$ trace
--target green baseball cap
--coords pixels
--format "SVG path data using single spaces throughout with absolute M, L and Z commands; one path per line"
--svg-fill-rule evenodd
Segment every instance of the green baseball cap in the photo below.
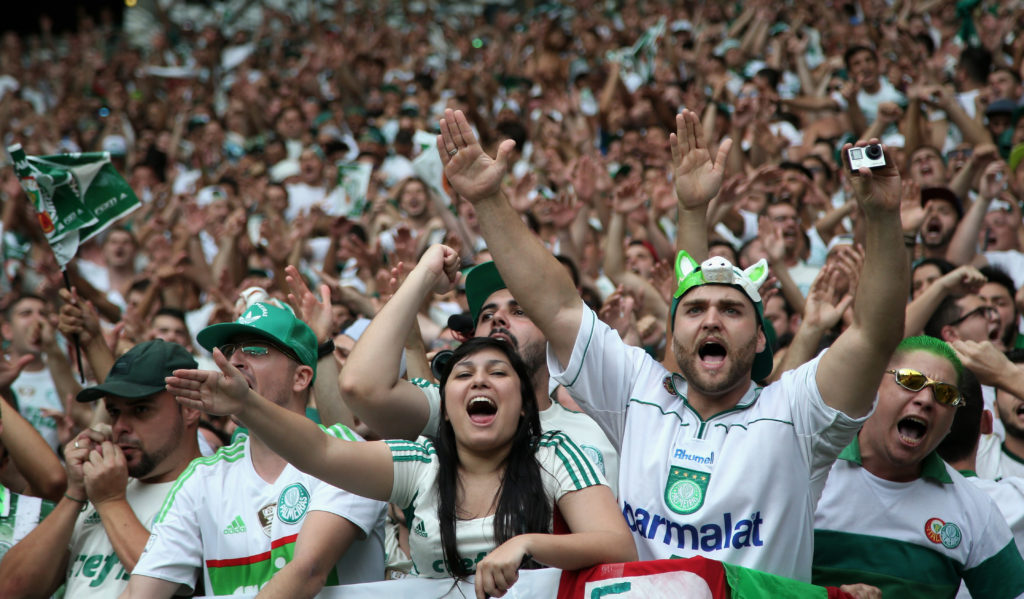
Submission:
M 164 379 L 178 369 L 196 369 L 198 364 L 185 348 L 175 343 L 157 339 L 138 344 L 116 360 L 103 383 L 80 391 L 75 398 L 79 402 L 91 402 L 107 396 L 113 396 L 131 399 L 142 398 L 165 390 L 166 386 Z
M 214 324 L 205 328 L 197 334 L 197 339 L 200 345 L 209 351 L 229 343 L 233 338 L 246 337 L 259 337 L 292 351 L 299 359 L 299 363 L 312 367 L 315 377 L 318 345 L 316 337 L 311 328 L 294 314 L 290 308 L 275 301 L 253 303 L 235 322 Z
M 495 292 L 507 288 L 493 261 L 489 261 L 478 265 L 470 269 L 467 274 L 465 283 L 468 308 L 472 316 L 474 328 L 478 320 L 481 309 L 489 296 Z
M 686 251 L 680 251 L 677 256 L 675 267 L 678 284 L 671 307 L 670 316 L 673 322 L 677 308 L 682 297 L 694 288 L 711 284 L 730 286 L 743 292 L 755 307 L 757 320 L 766 337 L 766 348 L 756 355 L 752 367 L 751 378 L 756 381 L 763 380 L 771 374 L 773 367 L 773 353 L 771 348 L 775 341 L 775 332 L 770 322 L 764 318 L 764 308 L 758 289 L 770 273 L 766 262 L 763 258 L 745 270 L 741 270 L 724 258 L 718 257 L 709 258 L 699 265 Z

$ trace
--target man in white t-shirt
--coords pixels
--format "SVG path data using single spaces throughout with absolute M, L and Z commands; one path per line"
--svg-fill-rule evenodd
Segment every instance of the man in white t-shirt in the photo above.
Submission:
M 182 346 L 154 339 L 132 348 L 114 363 L 103 384 L 80 391 L 77 401 L 90 402 L 102 398 L 111 421 L 110 430 L 87 429 L 65 447 L 68 490 L 46 519 L 7 553 L 0 565 L 0 596 L 48 596 L 65 583 L 65 597 L 106 599 L 120 592 L 143 551 L 151 523 L 176 478 L 199 453 L 196 437 L 200 412 L 179 405 L 164 388 L 164 378 L 179 368 L 195 368 L 196 363 Z
M 958 387 L 964 368 L 951 346 L 933 337 L 917 336 L 901 342 L 878 389 L 877 408 L 831 469 L 815 514 L 814 583 L 822 585 L 867 584 L 880 589 L 883 597 L 951 597 L 963 581 L 972 596 L 989 599 L 1012 598 L 1024 595 L 1024 563 L 1006 521 L 992 499 L 941 459 L 935 450 L 950 430 L 955 413 L 963 399 Z
M 63 413 L 64 407 L 43 356 L 46 337 L 54 335 L 47 321 L 50 311 L 48 305 L 42 298 L 25 294 L 10 304 L 5 312 L 5 317 L 0 331 L 9 344 L 6 350 L 12 361 L 23 368 L 11 386 L 17 401 L 17 409 L 33 426 L 56 452 L 59 442 L 54 418 L 46 416 L 46 412 Z
M 258 592 L 267 596 L 312 597 L 324 586 L 382 580 L 384 575 L 382 529 L 384 504 L 339 490 L 295 469 L 252 434 L 212 456 L 195 461 L 176 482 L 155 520 L 151 537 L 122 597 L 168 598 L 181 592 L 182 587 L 194 592 L 200 569 L 207 594 L 222 595 Z M 208 350 L 219 349 L 256 392 L 302 415 L 308 403 L 318 357 L 316 335 L 288 308 L 273 302 L 256 302 L 234 322 L 211 325 L 198 334 L 199 343 Z M 358 439 L 346 427 L 337 424 L 328 433 L 352 440 Z
M 619 500 L 642 559 L 703 556 L 802 580 L 809 580 L 812 548 L 812 513 L 829 467 L 871 410 L 875 390 L 902 330 L 903 313 L 890 307 L 905 302 L 908 263 L 899 222 L 900 178 L 894 163 L 872 172 L 864 168 L 853 181 L 865 226 L 865 271 L 886 275 L 860 278 L 853 323 L 824 354 L 764 389 L 753 384 L 770 374 L 772 360 L 757 286 L 768 274 L 763 261 L 743 272 L 719 257 L 699 264 L 683 251 L 677 260 L 678 286 L 672 312 L 672 348 L 683 375 L 675 375 L 637 348 L 630 348 L 583 303 L 561 265 L 532 234 L 502 194 L 500 186 L 512 142 L 503 142 L 494 160 L 483 153 L 461 112 L 446 111 L 437 145 L 452 189 L 475 205 L 483 233 L 508 288 L 548 340 L 548 368 L 620 448 Z M 730 140 L 722 144 L 713 164 L 696 114 L 686 110 L 677 117 L 677 131 L 673 139 L 674 177 L 679 204 L 679 240 L 702 259 L 707 254 L 706 209 L 720 188 Z

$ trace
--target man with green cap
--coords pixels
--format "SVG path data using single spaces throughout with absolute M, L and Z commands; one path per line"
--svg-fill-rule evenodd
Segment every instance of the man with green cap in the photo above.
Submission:
M 723 141 L 713 162 L 696 114 L 683 110 L 671 139 L 679 218 L 677 240 L 686 250 L 677 259 L 678 284 L 672 317 L 672 346 L 681 374 L 672 374 L 638 348 L 628 346 L 582 302 L 561 265 L 528 229 L 500 191 L 513 141 L 502 142 L 494 159 L 483 153 L 463 113 L 447 110 L 436 142 L 451 188 L 474 205 L 489 249 L 509 290 L 548 339 L 548 370 L 621 448 L 619 499 L 627 525 L 633 530 L 640 560 L 700 555 L 805 581 L 811 576 L 813 510 L 831 464 L 851 440 L 869 412 L 887 361 L 901 336 L 905 298 L 909 268 L 900 225 L 900 177 L 891 160 L 878 170 L 861 169 L 853 181 L 866 232 L 864 273 L 856 297 L 853 322 L 828 351 L 763 389 L 754 382 L 770 372 L 770 352 L 758 287 L 767 275 L 762 264 L 742 272 L 723 259 L 703 260 L 707 252 L 706 204 L 718 193 L 732 140 Z
M 120 592 L 142 553 L 154 518 L 177 477 L 199 453 L 197 439 L 199 411 L 179 405 L 165 388 L 164 378 L 179 368 L 195 368 L 196 363 L 185 348 L 159 339 L 137 345 L 116 361 L 102 384 L 80 391 L 76 400 L 88 403 L 102 398 L 111 422 L 110 428 L 86 429 L 65 447 L 68 490 L 49 516 L 7 553 L 0 565 L 0 596 L 48 596 L 64 583 L 66 598 L 110 598 Z
M 262 591 L 260 597 L 313 597 L 323 586 L 375 581 L 384 579 L 382 532 L 384 504 L 341 491 L 295 469 L 251 433 L 211 456 L 196 460 L 180 477 L 156 517 L 150 539 L 122 597 L 169 598 L 184 589 L 195 591 L 200 575 L 208 595 L 226 595 Z M 318 346 L 314 331 L 286 305 L 270 300 L 253 302 L 235 322 L 211 325 L 198 333 L 198 342 L 213 353 L 215 362 L 225 373 L 238 371 L 250 388 L 272 402 L 304 415 L 316 373 Z M 359 438 L 342 424 L 325 429 L 327 434 L 350 440 Z

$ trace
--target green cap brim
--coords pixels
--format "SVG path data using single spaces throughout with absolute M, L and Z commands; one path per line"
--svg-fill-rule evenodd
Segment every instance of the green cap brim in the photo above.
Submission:
M 129 399 L 135 399 L 145 397 L 163 391 L 166 387 L 162 385 L 156 386 L 123 381 L 112 381 L 81 390 L 76 397 L 76 401 L 84 403 L 95 401 L 108 396 L 114 396 Z

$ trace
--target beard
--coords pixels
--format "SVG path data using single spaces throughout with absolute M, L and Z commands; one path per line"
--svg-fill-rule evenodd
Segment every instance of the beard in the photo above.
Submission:
M 183 439 L 184 424 L 180 412 L 174 420 L 171 432 L 164 445 L 150 452 L 145 450 L 140 444 L 136 447 L 139 453 L 138 462 L 128 465 L 128 475 L 137 479 L 143 479 L 152 472 L 176 449 Z
M 754 360 L 756 356 L 757 336 L 741 347 L 728 349 L 727 356 L 729 364 L 723 376 L 719 377 L 709 376 L 700 365 L 700 358 L 698 350 L 686 351 L 677 339 L 673 338 L 673 348 L 679 368 L 688 386 L 698 389 L 702 394 L 713 396 L 723 394 L 750 379 Z
M 1003 424 L 1007 436 L 1024 441 L 1024 428 L 1017 424 L 1017 419 L 1015 411 L 1007 411 L 998 400 L 996 403 L 996 410 L 1000 420 Z

